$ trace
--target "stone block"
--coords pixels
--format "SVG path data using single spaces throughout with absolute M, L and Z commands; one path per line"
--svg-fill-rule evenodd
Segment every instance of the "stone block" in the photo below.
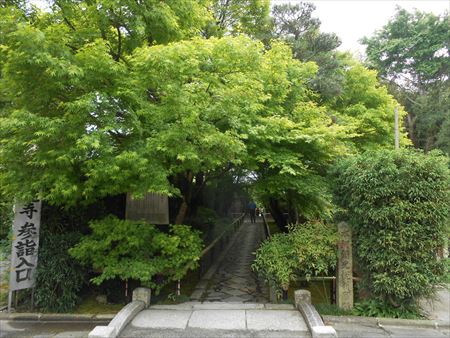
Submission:
M 142 287 L 140 287 L 133 290 L 132 299 L 132 301 L 140 301 L 144 302 L 145 306 L 145 308 L 148 308 L 150 306 L 151 300 L 151 289 Z
M 310 291 L 300 289 L 302 290 L 297 290 L 294 292 L 295 298 L 295 307 L 298 308 L 299 308 L 299 304 L 300 302 L 304 302 L 310 304 L 311 304 L 311 295 Z
M 311 333 L 313 338 L 337 338 L 337 334 L 335 330 L 332 326 L 316 326 L 311 328 Z
M 91 338 L 115 338 L 117 335 L 116 329 L 114 327 L 106 326 L 97 326 L 89 333 L 88 337 Z
M 107 304 L 107 296 L 105 295 L 97 295 L 99 296 L 95 296 L 97 297 L 95 298 L 98 303 L 101 304 Z

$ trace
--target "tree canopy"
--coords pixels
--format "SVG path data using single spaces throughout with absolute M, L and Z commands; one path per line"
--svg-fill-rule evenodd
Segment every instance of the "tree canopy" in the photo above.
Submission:
M 321 94 L 319 98 L 323 101 L 341 94 L 343 78 L 341 60 L 338 56 L 336 49 L 341 43 L 339 37 L 333 33 L 325 33 L 320 31 L 321 21 L 317 18 L 313 17 L 313 12 L 315 8 L 314 4 L 305 2 L 301 2 L 297 4 L 286 3 L 273 6 L 272 14 L 273 28 L 272 34 L 274 38 L 281 39 L 291 46 L 295 58 L 305 62 L 310 61 L 316 62 L 319 68 L 315 78 L 312 82 L 313 88 Z
M 450 123 L 449 103 L 450 97 L 449 85 L 450 59 L 449 54 L 450 28 L 448 12 L 440 16 L 419 11 L 411 12 L 398 8 L 396 15 L 393 19 L 372 37 L 367 37 L 362 40 L 367 47 L 367 59 L 369 66 L 377 70 L 381 78 L 388 83 L 396 97 L 406 108 L 409 114 L 406 123 L 409 135 L 415 146 L 428 150 L 435 148 L 440 148 L 448 152 L 450 146 L 447 127 Z
M 393 145 L 393 108 L 396 102 L 377 81 L 375 74 L 348 57 L 334 52 L 338 38 L 320 33 L 309 7 L 293 9 L 304 12 L 310 23 L 306 35 L 314 37 L 314 41 L 329 41 L 315 55 L 332 55 L 340 65 L 332 71 L 339 73 L 339 93 L 331 97 L 316 85 L 321 71 L 320 59 L 310 63 L 306 54 L 311 48 L 302 46 L 302 41 L 290 41 L 290 32 L 279 36 L 284 42 L 273 40 L 268 44 L 238 33 L 242 30 L 253 35 L 245 15 L 233 21 L 241 24 L 223 26 L 223 37 L 202 38 L 206 25 L 221 11 L 207 2 L 185 0 L 175 3 L 170 1 L 116 2 L 104 1 L 54 1 L 48 13 L 33 9 L 26 11 L 12 7 L 1 8 L 0 35 L 0 185 L 5 196 L 26 200 L 38 198 L 57 205 L 73 205 L 127 192 L 140 195 L 148 191 L 179 196 L 182 201 L 176 223 L 182 223 L 192 200 L 198 192 L 209 180 L 233 169 L 246 171 L 254 180 L 255 190 L 260 197 L 274 206 L 278 203 L 292 204 L 303 217 L 314 217 L 329 210 L 330 200 L 326 174 L 329 164 L 342 153 Z M 258 13 L 265 15 L 267 2 L 250 1 Z M 232 3 L 215 2 L 216 6 L 227 6 Z

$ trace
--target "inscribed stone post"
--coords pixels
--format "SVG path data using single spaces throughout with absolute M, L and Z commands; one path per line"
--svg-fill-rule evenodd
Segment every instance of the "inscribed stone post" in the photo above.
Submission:
M 19 290 L 33 287 L 35 283 L 35 275 L 38 259 L 39 237 L 39 233 L 41 214 L 41 201 L 35 201 L 28 203 L 17 203 L 15 206 L 15 214 L 13 226 L 13 235 L 11 259 L 11 263 L 9 291 Z
M 352 253 L 352 235 L 350 226 L 345 221 L 338 224 L 339 243 L 338 241 L 338 255 L 337 278 L 337 293 L 336 298 L 338 307 L 345 309 L 353 309 L 353 292 Z

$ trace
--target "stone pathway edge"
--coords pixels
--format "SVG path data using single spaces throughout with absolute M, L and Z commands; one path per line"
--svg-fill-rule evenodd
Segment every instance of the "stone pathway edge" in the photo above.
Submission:
M 311 295 L 310 291 L 301 289 L 294 292 L 295 300 L 295 307 L 301 314 L 308 327 L 313 338 L 338 338 L 337 333 L 333 326 L 329 325 L 325 325 L 322 318 L 314 306 L 311 302 Z
M 405 319 L 387 318 L 373 317 L 351 316 L 338 316 L 324 315 L 323 318 L 326 324 L 346 323 L 353 324 L 367 324 L 367 323 L 375 325 L 386 325 L 401 326 L 423 328 L 441 328 L 450 329 L 450 323 L 447 323 L 436 320 L 417 320 Z

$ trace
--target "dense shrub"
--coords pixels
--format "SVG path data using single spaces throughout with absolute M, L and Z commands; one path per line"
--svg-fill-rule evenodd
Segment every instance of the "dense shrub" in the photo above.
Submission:
M 384 150 L 376 152 L 369 152 L 342 162 L 337 169 L 337 203 L 345 209 L 354 229 L 356 255 L 363 273 L 364 281 L 370 292 L 381 301 L 388 301 L 395 306 L 406 306 L 419 297 L 429 295 L 433 290 L 432 286 L 438 283 L 444 272 L 443 263 L 435 258 L 440 246 L 444 243 L 445 225 L 449 211 L 449 172 L 447 164 L 447 158 L 435 153 L 424 154 L 417 151 L 407 150 Z
M 12 227 L 13 213 L 13 206 L 12 202 L 9 202 L 4 200 L 0 198 L 0 241 L 6 241 L 8 240 L 8 236 L 10 232 Z
M 424 317 L 420 315 L 420 309 L 416 304 L 408 303 L 397 306 L 393 306 L 390 302 L 384 301 L 377 299 L 369 299 L 355 304 L 352 314 L 357 316 L 376 317 L 398 318 L 409 319 L 420 319 Z
M 188 220 L 189 224 L 198 229 L 206 229 L 210 227 L 214 226 L 217 221 L 218 217 L 214 210 L 201 206 L 197 208 L 195 215 L 190 216 Z
M 68 253 L 68 249 L 75 245 L 79 240 L 81 235 L 78 233 L 52 234 L 47 232 L 42 232 L 40 237 L 41 239 L 38 262 L 35 296 L 37 306 L 45 311 L 58 312 L 67 312 L 74 308 L 79 300 L 78 294 L 86 277 L 84 270 Z
M 280 233 L 273 235 L 270 239 L 263 242 L 256 252 L 256 258 L 252 268 L 280 291 L 288 289 L 290 282 L 295 280 L 298 277 L 309 277 L 325 275 L 335 267 L 337 258 L 336 250 L 337 236 L 335 226 L 318 222 L 310 222 L 292 227 L 290 227 L 289 233 Z
M 92 279 L 93 283 L 98 284 L 117 277 L 123 280 L 131 279 L 139 280 L 142 284 L 152 288 L 158 293 L 163 286 L 172 281 L 181 279 L 189 269 L 196 269 L 202 248 L 202 243 L 198 232 L 192 230 L 186 225 L 171 225 L 168 233 L 161 232 L 156 226 L 139 221 L 120 220 L 112 215 L 102 220 L 90 222 L 92 234 L 83 237 L 80 243 L 70 250 L 70 254 L 83 263 L 89 263 L 97 271 L 101 271 L 100 275 Z

